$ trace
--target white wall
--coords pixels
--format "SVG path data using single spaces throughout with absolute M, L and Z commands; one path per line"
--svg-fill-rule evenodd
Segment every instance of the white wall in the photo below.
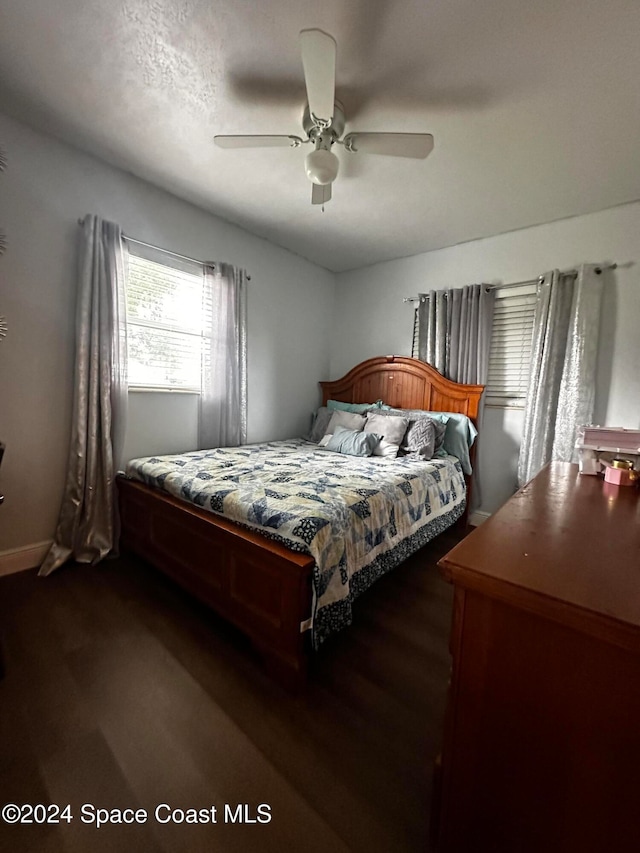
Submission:
M 402 300 L 423 291 L 480 282 L 505 283 L 533 278 L 552 268 L 573 268 L 577 263 L 616 261 L 619 269 L 605 273 L 605 297 L 601 320 L 600 354 L 596 379 L 596 400 L 595 423 L 640 428 L 640 214 L 640 202 L 589 215 L 568 219 L 352 271 L 337 275 L 336 303 L 331 354 L 331 374 L 334 379 L 365 358 L 386 353 L 409 355 L 411 350 L 413 307 Z M 493 512 L 513 491 L 522 420 L 521 413 L 489 408 L 486 415 L 482 438 L 483 453 L 480 474 L 483 498 L 482 511 Z
M 546 269 L 571 267 L 583 261 L 618 261 L 620 269 L 606 275 L 600 355 L 597 377 L 596 422 L 640 427 L 640 268 L 637 264 L 640 240 L 640 203 L 545 225 L 345 273 L 337 276 L 106 164 L 0 114 L 0 142 L 10 158 L 8 169 L 0 175 L 0 226 L 8 235 L 9 250 L 0 260 L 0 314 L 8 316 L 9 336 L 0 345 L 0 437 L 7 445 L 0 486 L 7 498 L 0 512 L 0 551 L 30 546 L 53 536 L 66 469 L 71 405 L 74 339 L 73 328 L 77 218 L 91 212 L 116 221 L 132 236 L 193 257 L 227 261 L 246 267 L 252 276 L 249 294 L 249 441 L 303 434 L 319 398 L 318 379 L 338 377 L 364 358 L 386 353 L 410 353 L 413 308 L 401 300 L 422 290 L 475 282 L 507 282 L 535 277 Z M 195 444 L 196 398 L 189 395 L 131 394 L 127 450 L 130 456 L 183 450 Z M 522 414 L 488 409 L 483 433 L 484 455 L 480 471 L 484 511 L 493 511 L 513 490 Z
M 248 298 L 248 437 L 250 441 L 299 435 L 307 430 L 310 411 L 319 404 L 318 380 L 328 378 L 330 333 L 335 281 L 333 274 L 182 201 L 142 181 L 0 114 L 0 142 L 8 157 L 8 169 L 0 175 L 0 226 L 8 236 L 8 250 L 0 260 L 0 314 L 8 318 L 9 334 L 0 345 L 0 438 L 7 446 L 0 481 L 6 500 L 0 511 L 0 552 L 51 539 L 55 528 L 66 471 L 72 397 L 77 219 L 90 212 L 115 221 L 131 236 L 192 257 L 230 262 L 245 267 L 251 275 Z M 175 451 L 195 446 L 195 398 L 188 395 L 132 394 L 127 448 L 132 455 Z

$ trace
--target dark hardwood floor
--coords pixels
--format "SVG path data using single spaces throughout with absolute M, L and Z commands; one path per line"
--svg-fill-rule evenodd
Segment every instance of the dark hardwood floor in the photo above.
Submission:
M 326 644 L 315 659 L 306 689 L 294 697 L 269 680 L 241 636 L 145 563 L 126 557 L 94 567 L 70 566 L 43 580 L 30 571 L 0 579 L 0 624 L 6 671 L 0 686 L 0 803 L 70 805 L 74 820 L 53 825 L 0 826 L 0 850 L 87 853 L 106 851 L 345 851 L 427 851 L 433 761 L 439 750 L 450 661 L 448 650 L 452 592 L 437 571 L 436 562 L 460 537 L 449 531 L 374 586 L 356 605 L 354 626 Z M 82 804 L 108 809 L 146 809 L 150 817 L 144 824 L 95 826 L 81 821 Z M 177 810 L 218 808 L 216 824 L 158 823 L 153 812 L 160 803 Z M 261 803 L 270 805 L 270 823 L 225 823 L 224 804 L 248 804 L 246 816 L 255 820 Z

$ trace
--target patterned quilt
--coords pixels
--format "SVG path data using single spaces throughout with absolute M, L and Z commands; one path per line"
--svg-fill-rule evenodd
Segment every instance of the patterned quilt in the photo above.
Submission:
M 314 559 L 314 597 L 311 628 L 314 647 L 352 621 L 352 601 L 379 577 L 394 567 L 460 517 L 465 508 L 465 484 L 460 463 L 454 456 L 424 462 L 408 458 L 354 457 L 328 451 L 302 439 L 295 439 L 165 456 L 135 459 L 127 464 L 126 475 L 258 531 L 295 551 L 311 554 Z

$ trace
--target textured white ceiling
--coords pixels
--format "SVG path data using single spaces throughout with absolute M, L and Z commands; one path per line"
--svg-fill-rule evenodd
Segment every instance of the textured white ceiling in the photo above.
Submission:
M 0 10 L 0 109 L 53 133 L 331 270 L 347 269 L 640 199 L 640 3 L 636 0 L 336 0 L 99 0 L 3 0 Z M 431 132 L 435 138 L 435 150 L 424 162 L 338 152 L 342 168 L 325 213 L 310 204 L 311 189 L 303 170 L 306 148 L 223 151 L 211 142 L 215 133 L 300 133 L 305 94 L 297 37 L 301 28 L 320 27 L 338 40 L 337 97 L 344 102 L 349 130 Z

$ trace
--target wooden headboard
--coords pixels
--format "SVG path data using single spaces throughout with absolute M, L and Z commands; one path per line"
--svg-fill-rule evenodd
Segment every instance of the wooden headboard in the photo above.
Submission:
M 429 411 L 458 412 L 466 415 L 477 425 L 479 405 L 484 386 L 460 384 L 450 381 L 429 365 L 414 358 L 389 355 L 369 359 L 356 366 L 339 380 L 320 382 L 324 406 L 329 399 L 345 402 L 359 403 L 374 402 L 380 399 L 386 404 L 395 408 L 420 409 Z

